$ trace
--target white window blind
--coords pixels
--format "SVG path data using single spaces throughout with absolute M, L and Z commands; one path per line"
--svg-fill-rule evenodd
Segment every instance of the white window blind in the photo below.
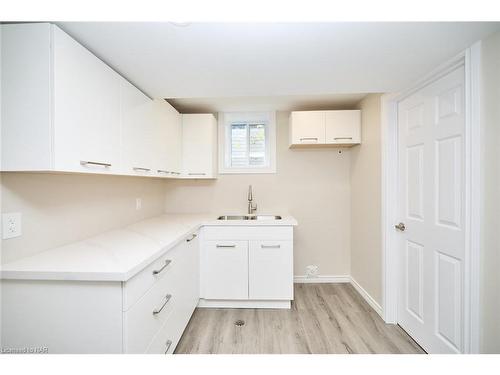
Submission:
M 230 150 L 230 163 L 232 167 L 262 167 L 266 165 L 266 124 L 262 123 L 231 123 L 230 141 L 231 145 Z
M 221 137 L 219 138 L 220 156 L 219 173 L 275 173 L 275 112 L 230 112 L 228 113 L 219 113 L 219 133 Z

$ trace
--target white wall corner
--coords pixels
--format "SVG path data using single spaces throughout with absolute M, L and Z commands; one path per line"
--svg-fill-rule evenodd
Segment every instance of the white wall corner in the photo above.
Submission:
M 351 275 L 350 280 L 351 285 L 356 289 L 356 290 L 365 300 L 377 313 L 378 315 L 382 317 L 383 320 L 383 314 L 381 305 L 365 290 Z

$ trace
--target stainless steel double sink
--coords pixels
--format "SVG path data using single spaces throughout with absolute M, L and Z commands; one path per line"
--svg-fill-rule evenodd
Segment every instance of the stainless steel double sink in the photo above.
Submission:
M 281 220 L 282 218 L 281 216 L 277 215 L 225 215 L 217 217 L 217 220 Z

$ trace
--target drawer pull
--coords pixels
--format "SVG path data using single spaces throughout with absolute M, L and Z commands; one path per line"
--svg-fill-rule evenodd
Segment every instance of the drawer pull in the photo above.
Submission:
M 185 240 L 188 242 L 191 242 L 193 240 L 197 237 L 197 234 L 192 234 L 192 237 Z
M 93 165 L 98 166 L 102 166 L 106 168 L 109 167 L 111 167 L 111 164 L 109 163 L 98 162 L 88 161 L 80 161 L 80 163 L 82 166 Z
M 335 137 L 334 140 L 351 140 L 354 138 L 350 137 Z
M 156 275 L 160 273 L 170 264 L 171 264 L 172 260 L 168 259 L 164 261 L 166 262 L 165 263 L 160 269 L 156 270 L 153 270 L 152 273 L 154 275 Z
M 171 172 L 164 170 L 157 170 L 157 173 L 170 174 Z
M 318 138 L 316 137 L 307 137 L 303 138 L 300 138 L 300 141 L 318 141 Z
M 166 347 L 165 354 L 167 354 L 169 349 L 170 349 L 171 345 L 172 345 L 172 341 L 171 340 L 167 340 L 166 343 Z
M 205 173 L 188 173 L 188 175 L 193 176 L 197 176 L 197 175 L 201 176 L 205 176 L 207 174 Z
M 150 168 L 138 167 L 133 167 L 133 170 L 135 171 L 139 171 L 148 172 L 152 170 Z
M 171 298 L 172 296 L 171 294 L 167 294 L 165 297 L 165 300 L 161 307 L 158 309 L 153 310 L 152 314 L 155 315 L 159 314 L 164 308 L 167 304 Z
M 218 245 L 217 243 L 216 247 L 219 248 L 234 248 L 237 246 L 235 245 Z
M 268 248 L 279 248 L 282 246 L 278 245 L 261 245 L 262 250 L 263 249 Z

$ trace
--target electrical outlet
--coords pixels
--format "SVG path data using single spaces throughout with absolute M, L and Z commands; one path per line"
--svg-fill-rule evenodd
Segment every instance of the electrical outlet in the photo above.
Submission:
M 21 236 L 22 232 L 21 223 L 21 213 L 7 213 L 2 215 L 2 239 L 8 239 L 13 238 Z
M 136 198 L 136 210 L 141 210 L 142 208 L 142 198 Z
M 318 266 L 316 265 L 308 265 L 306 268 L 306 276 L 309 278 L 313 278 L 318 276 L 319 270 Z

